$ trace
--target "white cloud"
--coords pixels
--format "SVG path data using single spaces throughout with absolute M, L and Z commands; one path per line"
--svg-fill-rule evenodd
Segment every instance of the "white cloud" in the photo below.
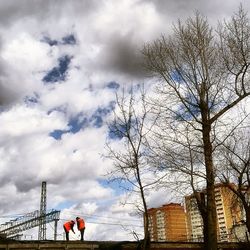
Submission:
M 37 38 L 32 36 L 32 35 L 25 32 L 20 32 L 13 37 L 11 41 L 6 41 L 5 47 L 1 48 L 3 49 L 2 58 L 6 60 L 6 62 L 12 65 L 14 71 L 17 71 L 21 73 L 28 73 L 30 74 L 39 71 L 51 68 L 52 63 L 48 55 L 50 51 L 49 45 L 45 43 L 41 43 Z
M 36 134 L 42 134 L 40 133 L 46 134 L 55 128 L 60 129 L 66 129 L 65 123 L 65 119 L 60 112 L 53 112 L 49 114 L 43 111 L 33 107 L 29 107 L 24 105 L 17 105 L 9 110 L 5 111 L 0 114 L 0 123 L 3 124 L 1 132 L 1 136 L 9 136 L 13 137 L 29 135 Z

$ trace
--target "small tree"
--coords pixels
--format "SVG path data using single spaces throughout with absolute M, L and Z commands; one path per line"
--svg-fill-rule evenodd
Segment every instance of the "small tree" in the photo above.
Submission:
M 117 96 L 116 100 L 117 108 L 114 113 L 114 118 L 109 127 L 112 135 L 117 138 L 119 138 L 119 144 L 122 148 L 112 146 L 112 140 L 107 145 L 108 157 L 114 162 L 114 169 L 108 173 L 109 179 L 112 181 L 118 181 L 122 184 L 125 183 L 126 187 L 130 187 L 129 191 L 138 193 L 141 200 L 142 204 L 142 208 L 136 207 L 143 213 L 144 219 L 144 240 L 142 245 L 142 249 L 148 249 L 149 245 L 148 244 L 150 240 L 149 231 L 149 220 L 147 208 L 146 195 L 147 190 L 157 181 L 150 179 L 148 181 L 148 176 L 150 169 L 148 162 L 148 157 L 150 149 L 148 138 L 155 121 L 150 120 L 151 109 L 147 103 L 145 93 L 143 89 L 141 90 L 139 98 L 136 99 L 132 89 L 128 99 L 123 92 L 122 96 Z
M 145 66 L 151 75 L 159 80 L 158 89 L 157 89 L 159 96 L 157 104 L 163 117 L 162 121 L 171 119 L 172 123 L 180 130 L 184 131 L 188 127 L 182 124 L 188 124 L 193 134 L 192 137 L 196 139 L 195 147 L 199 141 L 199 147 L 202 151 L 201 164 L 205 167 L 206 185 L 206 199 L 197 200 L 203 220 L 204 228 L 204 240 L 207 249 L 217 249 L 217 227 L 214 186 L 215 184 L 215 169 L 213 155 L 216 148 L 215 139 L 218 133 L 218 129 L 222 130 L 220 126 L 226 126 L 220 122 L 225 114 L 245 98 L 250 95 L 249 73 L 250 59 L 250 27 L 249 20 L 240 6 L 239 12 L 235 14 L 229 22 L 219 25 L 218 30 L 215 32 L 206 19 L 199 14 L 183 23 L 179 21 L 178 25 L 174 27 L 174 34 L 168 37 L 163 36 L 159 39 L 150 44 L 146 45 L 143 50 L 145 58 Z

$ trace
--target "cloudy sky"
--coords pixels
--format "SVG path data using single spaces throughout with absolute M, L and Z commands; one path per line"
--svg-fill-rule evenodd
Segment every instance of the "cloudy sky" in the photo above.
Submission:
M 226 1 L 218 0 L 203 1 L 198 0 L 68 0 L 0 0 L 0 158 L 0 220 L 3 222 L 16 216 L 39 209 L 41 181 L 47 181 L 47 207 L 61 210 L 61 218 L 58 231 L 62 234 L 62 222 L 82 215 L 87 222 L 86 240 L 124 240 L 133 239 L 128 230 L 142 232 L 142 220 L 134 215 L 132 206 L 122 206 L 120 201 L 124 199 L 124 193 L 116 185 L 107 185 L 104 175 L 111 166 L 110 162 L 102 158 L 105 142 L 110 137 L 106 121 L 110 118 L 114 106 L 115 94 L 122 86 L 149 82 L 141 65 L 142 59 L 140 50 L 145 43 L 152 41 L 161 35 L 171 32 L 172 24 L 180 18 L 184 19 L 198 10 L 214 25 L 218 19 L 228 18 L 238 7 L 238 1 L 230 0 Z M 157 206 L 169 200 L 160 190 L 149 198 L 149 206 Z M 250 3 L 242 1 L 244 8 L 250 11 Z M 77 235 L 72 235 L 72 239 L 77 239 Z

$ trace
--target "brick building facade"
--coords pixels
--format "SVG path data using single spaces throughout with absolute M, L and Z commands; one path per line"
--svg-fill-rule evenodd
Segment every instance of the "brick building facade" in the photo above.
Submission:
M 149 229 L 151 241 L 187 241 L 187 230 L 186 217 L 185 213 L 184 208 L 181 204 L 177 203 L 169 203 L 171 204 L 166 204 L 158 208 L 152 208 L 148 210 L 149 216 Z

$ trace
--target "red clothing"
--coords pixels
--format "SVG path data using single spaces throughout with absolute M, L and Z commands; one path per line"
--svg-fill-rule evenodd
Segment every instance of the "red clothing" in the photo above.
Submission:
M 83 219 L 81 218 L 80 217 L 77 221 L 77 224 L 78 230 L 84 229 L 85 227 L 85 223 Z
M 73 229 L 74 225 L 75 224 L 71 221 L 67 221 L 69 222 L 64 223 L 64 227 L 66 232 L 68 232 Z

